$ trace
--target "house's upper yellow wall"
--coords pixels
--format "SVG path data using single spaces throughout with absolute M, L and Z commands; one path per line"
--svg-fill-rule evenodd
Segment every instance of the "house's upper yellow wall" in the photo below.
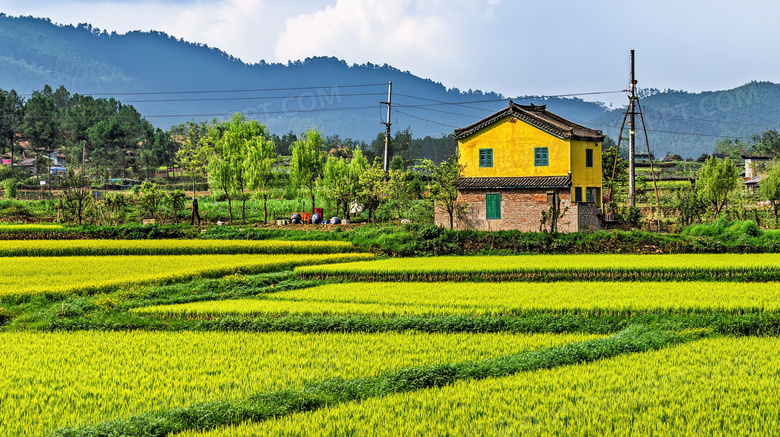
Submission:
M 601 143 L 597 143 L 592 141 L 571 140 L 571 158 L 572 180 L 572 197 L 574 200 L 574 191 L 575 187 L 583 187 L 583 200 L 585 200 L 585 189 L 590 188 L 599 188 L 600 192 L 597 199 L 593 199 L 598 206 L 601 207 L 603 193 L 601 193 L 602 185 L 602 156 Z M 593 167 L 586 167 L 586 149 L 593 149 Z
M 601 187 L 602 181 L 602 164 L 601 143 L 596 143 L 592 141 L 571 140 L 571 158 L 572 184 L 578 186 Z M 586 149 L 593 149 L 593 167 L 586 167 Z
M 532 176 L 557 176 L 566 175 L 571 169 L 571 154 L 569 140 L 561 139 L 527 123 L 512 117 L 508 117 L 459 141 L 460 164 L 465 165 L 460 177 L 509 177 Z M 534 166 L 534 151 L 535 147 L 548 147 L 548 166 Z M 493 149 L 493 167 L 479 168 L 479 149 Z M 599 170 L 600 168 L 600 152 L 599 154 Z

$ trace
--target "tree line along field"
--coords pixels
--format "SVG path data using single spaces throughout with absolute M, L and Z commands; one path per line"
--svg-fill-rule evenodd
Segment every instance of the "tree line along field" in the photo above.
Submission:
M 342 242 L 200 240 L 0 241 L 0 261 L 13 273 L 0 282 L 0 405 L 0 435 L 81 436 L 395 435 L 497 435 L 540 434 L 577 435 L 721 434 L 768 435 L 780 425 L 780 404 L 769 393 L 777 392 L 780 324 L 776 271 L 780 268 L 778 255 L 534 255 L 373 259 Z

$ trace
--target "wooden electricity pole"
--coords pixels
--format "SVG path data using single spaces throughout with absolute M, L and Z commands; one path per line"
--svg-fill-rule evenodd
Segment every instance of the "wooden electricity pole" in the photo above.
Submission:
M 387 102 L 379 102 L 387 105 L 387 115 L 386 122 L 382 122 L 386 127 L 385 139 L 384 158 L 384 163 L 383 168 L 385 172 L 388 172 L 390 159 L 389 156 L 390 143 L 391 111 L 392 86 L 392 82 L 388 82 L 388 98 Z

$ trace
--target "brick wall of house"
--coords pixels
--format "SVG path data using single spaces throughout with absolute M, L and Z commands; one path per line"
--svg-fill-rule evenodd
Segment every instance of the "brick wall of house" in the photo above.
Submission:
M 547 189 L 526 190 L 501 190 L 502 198 L 501 219 L 487 220 L 485 200 L 487 193 L 494 193 L 494 190 L 472 190 L 460 192 L 458 202 L 462 204 L 468 204 L 466 211 L 454 220 L 455 229 L 468 229 L 492 231 L 503 230 L 539 231 L 542 211 L 547 211 L 550 207 L 547 202 Z M 571 205 L 571 195 L 569 190 L 559 190 L 558 194 L 561 199 L 561 208 L 569 208 L 564 215 L 558 222 L 558 232 L 573 232 L 578 230 L 581 221 L 590 214 L 590 208 L 581 212 L 583 206 L 589 207 L 594 205 Z M 449 228 L 449 215 L 442 209 L 436 207 L 435 216 L 435 223 L 440 226 Z M 589 225 L 592 230 L 599 228 L 589 221 Z M 597 221 L 594 209 L 593 220 Z

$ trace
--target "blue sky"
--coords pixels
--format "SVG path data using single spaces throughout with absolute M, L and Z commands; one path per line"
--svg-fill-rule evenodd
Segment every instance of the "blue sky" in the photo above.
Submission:
M 46 17 L 63 24 L 87 22 L 99 28 L 122 33 L 133 30 L 159 30 L 184 39 L 217 47 L 248 62 L 281 62 L 313 56 L 336 56 L 350 63 L 386 63 L 451 87 L 497 91 L 509 96 L 532 94 L 551 95 L 625 89 L 628 79 L 629 49 L 637 50 L 637 73 L 640 87 L 683 89 L 690 91 L 728 89 L 752 80 L 780 81 L 780 26 L 776 24 L 780 3 L 747 1 L 559 1 L 533 2 L 502 0 L 304 0 L 283 2 L 267 0 L 143 0 L 139 1 L 99 0 L 0 0 L 0 11 L 7 14 Z M 625 98 L 614 96 L 616 104 Z M 592 97 L 603 101 L 611 97 Z

